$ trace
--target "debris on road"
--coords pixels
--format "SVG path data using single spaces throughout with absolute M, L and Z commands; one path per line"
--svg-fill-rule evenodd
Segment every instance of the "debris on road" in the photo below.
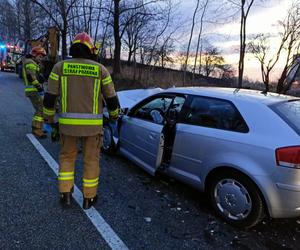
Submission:
M 153 220 L 149 217 L 144 217 L 145 221 L 149 223 Z

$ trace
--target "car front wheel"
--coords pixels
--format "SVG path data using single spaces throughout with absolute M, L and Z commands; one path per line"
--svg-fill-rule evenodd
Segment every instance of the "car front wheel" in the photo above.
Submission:
M 264 205 L 262 199 L 258 190 L 255 184 L 247 177 L 242 174 L 234 172 L 227 172 L 229 173 L 224 172 L 220 173 L 214 178 L 212 180 L 209 187 L 209 194 L 211 203 L 218 215 L 222 217 L 226 221 L 230 224 L 237 227 L 245 228 L 249 228 L 255 225 L 263 218 L 264 214 Z

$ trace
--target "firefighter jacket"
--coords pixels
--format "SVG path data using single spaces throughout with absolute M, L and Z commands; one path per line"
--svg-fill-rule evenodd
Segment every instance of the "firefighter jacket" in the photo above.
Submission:
M 42 91 L 42 86 L 38 80 L 38 77 L 40 73 L 40 68 L 39 66 L 33 59 L 29 58 L 25 58 L 23 61 L 23 63 L 22 74 L 25 85 L 25 90 L 26 96 L 28 96 L 32 93 L 35 92 Z
M 51 121 L 55 113 L 55 107 L 57 96 L 60 100 L 59 128 L 60 133 L 71 136 L 92 136 L 101 133 L 103 122 L 103 97 L 105 100 L 109 113 L 110 118 L 117 119 L 119 112 L 119 103 L 110 74 L 104 66 L 97 62 L 88 59 L 78 58 L 62 61 L 55 65 L 49 77 L 48 84 L 48 88 L 44 98 L 44 106 L 43 110 L 45 121 Z

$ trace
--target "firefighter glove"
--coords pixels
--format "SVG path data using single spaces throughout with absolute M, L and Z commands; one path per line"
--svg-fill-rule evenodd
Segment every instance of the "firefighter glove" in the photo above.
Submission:
M 43 86 L 40 84 L 36 86 L 36 87 L 38 91 L 39 92 L 43 92 Z
M 60 137 L 59 128 L 59 124 L 57 123 L 54 123 L 50 124 L 52 128 L 51 134 L 51 138 L 52 142 L 56 142 L 59 141 Z

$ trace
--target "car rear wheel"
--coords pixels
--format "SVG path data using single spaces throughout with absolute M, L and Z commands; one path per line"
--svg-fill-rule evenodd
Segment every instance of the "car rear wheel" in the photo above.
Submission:
M 224 172 L 220 173 L 214 178 L 212 180 L 209 187 L 209 194 L 211 203 L 218 215 L 222 217 L 226 221 L 230 224 L 237 227 L 245 228 L 249 228 L 255 225 L 263 218 L 264 214 L 264 205 L 262 199 L 258 190 L 255 184 L 247 177 L 242 174 L 235 172 L 227 172 L 229 173 Z
M 106 123 L 103 127 L 103 139 L 102 150 L 103 152 L 108 154 L 112 154 L 114 151 L 115 146 L 113 138 L 113 133 L 111 127 L 107 124 Z

